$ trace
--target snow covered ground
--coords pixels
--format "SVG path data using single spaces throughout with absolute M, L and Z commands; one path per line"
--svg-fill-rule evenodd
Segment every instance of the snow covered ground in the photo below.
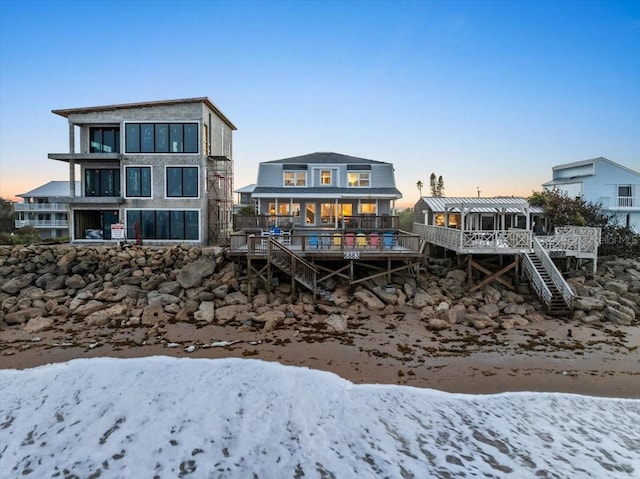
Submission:
M 355 385 L 330 373 L 247 359 L 184 359 L 154 357 L 135 359 L 83 359 L 21 371 L 0 369 L 0 478 L 26 477 L 133 478 L 370 478 L 485 477 L 640 478 L 640 401 L 544 393 L 515 393 L 495 395 L 462 395 L 400 386 Z

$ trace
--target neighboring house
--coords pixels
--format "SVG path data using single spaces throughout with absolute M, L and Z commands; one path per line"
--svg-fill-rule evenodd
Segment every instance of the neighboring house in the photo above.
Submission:
M 111 224 L 124 224 L 128 240 L 141 239 L 151 243 L 186 242 L 197 244 L 206 244 L 225 240 L 230 233 L 233 193 L 232 132 L 237 128 L 207 97 L 54 110 L 55 114 L 69 120 L 69 153 L 49 153 L 48 158 L 69 163 L 70 181 L 70 233 L 72 242 L 111 240 Z M 74 189 L 76 165 L 80 170 L 80 190 Z
M 14 204 L 14 208 L 19 218 L 15 220 L 15 228 L 21 228 L 27 226 L 37 229 L 42 239 L 59 238 L 69 236 L 68 210 L 70 185 L 68 181 L 51 181 L 28 192 L 16 196 L 23 198 L 23 202 Z M 80 183 L 76 181 L 76 191 L 80 190 Z
M 593 159 L 554 166 L 552 170 L 552 180 L 542 185 L 544 189 L 549 190 L 556 188 L 570 197 L 580 197 L 587 201 L 601 205 L 606 214 L 614 217 L 619 225 L 629 227 L 640 233 L 640 173 L 610 160 L 601 157 Z
M 237 212 L 240 208 L 248 206 L 255 206 L 253 200 L 252 202 L 251 196 L 257 184 L 250 184 L 245 186 L 234 191 L 238 195 L 237 200 L 234 206 L 234 212 Z
M 317 152 L 301 156 L 260 163 L 258 171 L 257 184 L 251 196 L 258 208 L 257 214 L 291 218 L 293 227 L 314 227 L 323 226 L 336 228 L 344 226 L 347 221 L 365 216 L 374 218 L 395 215 L 395 201 L 403 196 L 396 187 L 393 164 L 329 152 Z
M 476 230 L 488 231 L 499 230 L 506 230 L 514 228 L 531 230 L 535 227 L 544 227 L 544 212 L 542 208 L 529 205 L 526 199 L 511 197 L 480 198 L 476 197 L 436 197 L 424 196 L 414 205 L 414 218 L 416 223 L 434 226 L 446 226 L 469 231 Z M 461 212 L 464 213 L 464 225 L 461 229 L 463 220 Z

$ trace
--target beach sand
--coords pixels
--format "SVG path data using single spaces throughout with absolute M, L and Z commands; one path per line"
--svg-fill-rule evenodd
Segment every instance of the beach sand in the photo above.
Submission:
M 156 355 L 199 358 L 245 357 L 329 371 L 355 383 L 394 384 L 436 389 L 449 392 L 484 394 L 517 391 L 561 392 L 595 396 L 640 398 L 640 328 L 606 323 L 587 324 L 559 319 L 550 319 L 509 330 L 491 329 L 480 331 L 462 325 L 442 332 L 429 331 L 417 310 L 404 306 L 392 314 L 380 316 L 372 313 L 368 319 L 349 320 L 348 332 L 337 333 L 325 325 L 320 315 L 309 324 L 285 327 L 266 333 L 259 329 L 240 332 L 235 326 L 203 325 L 177 322 L 165 325 L 151 341 L 147 335 L 148 327 L 109 328 L 105 327 L 89 329 L 80 321 L 68 321 L 48 331 L 28 333 L 16 325 L 0 330 L 0 368 L 22 369 L 74 359 L 105 356 L 126 358 Z

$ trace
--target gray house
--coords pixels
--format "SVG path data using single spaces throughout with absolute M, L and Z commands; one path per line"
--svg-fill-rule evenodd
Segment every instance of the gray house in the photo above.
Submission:
M 258 171 L 257 183 L 251 195 L 259 214 L 281 219 L 295 227 L 327 227 L 334 228 L 349 227 L 351 223 L 357 223 L 357 227 L 368 227 L 362 222 L 373 221 L 381 221 L 386 217 L 395 216 L 395 201 L 403 196 L 396 187 L 393 164 L 330 152 L 317 152 L 301 156 L 260 163 Z M 378 225 L 372 224 L 371 227 L 386 227 L 392 225 Z
M 69 126 L 69 153 L 49 153 L 49 159 L 68 162 L 70 175 L 69 208 L 69 227 L 72 242 L 112 241 L 112 233 L 123 225 L 128 239 L 140 239 L 148 243 L 186 242 L 196 244 L 205 244 L 224 241 L 230 233 L 233 196 L 232 132 L 237 128 L 207 97 L 54 110 L 55 114 L 67 119 Z M 75 191 L 76 169 L 79 165 L 80 192 Z

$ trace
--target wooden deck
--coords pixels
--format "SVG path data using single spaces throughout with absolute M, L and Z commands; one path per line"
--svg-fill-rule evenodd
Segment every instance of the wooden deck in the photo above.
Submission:
M 256 259 L 266 257 L 268 252 L 268 240 L 271 236 L 297 255 L 308 260 L 319 261 L 351 260 L 372 261 L 384 260 L 390 258 L 397 260 L 413 260 L 421 257 L 420 244 L 420 237 L 416 234 L 397 232 L 358 234 L 335 230 L 322 232 L 284 233 L 273 235 L 265 233 L 261 235 L 240 233 L 233 233 L 228 256 L 232 258 L 250 257 Z

